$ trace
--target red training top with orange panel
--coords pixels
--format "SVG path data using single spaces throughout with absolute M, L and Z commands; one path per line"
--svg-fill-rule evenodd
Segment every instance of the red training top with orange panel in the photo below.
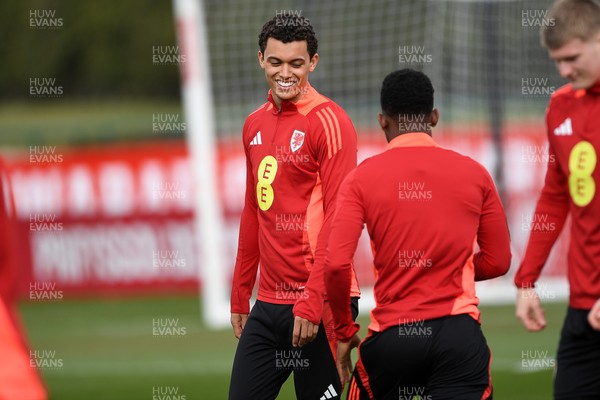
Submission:
M 308 85 L 304 96 L 297 102 L 283 101 L 279 111 L 269 90 L 268 101 L 247 117 L 243 130 L 243 143 L 246 155 L 247 173 L 245 204 L 241 219 L 239 241 L 231 297 L 231 313 L 249 314 L 249 302 L 260 262 L 260 274 L 258 300 L 276 304 L 295 304 L 294 314 L 316 323 L 320 322 L 324 291 L 323 268 L 324 256 L 334 211 L 336 195 L 343 179 L 356 165 L 357 150 L 356 133 L 351 121 L 343 109 Z M 353 296 L 359 296 L 357 282 L 353 277 Z M 319 273 L 311 274 L 312 269 Z
M 376 276 L 374 291 L 376 306 L 371 314 L 370 330 L 379 332 L 400 324 L 452 315 L 467 314 L 479 321 L 478 299 L 475 292 L 474 281 L 489 279 L 505 274 L 510 266 L 510 238 L 504 211 L 492 179 L 485 168 L 470 158 L 447 149 L 440 148 L 430 136 L 424 133 L 407 133 L 393 139 L 385 152 L 367 159 L 348 175 L 341 187 L 326 258 L 325 271 L 328 296 L 335 317 L 337 339 L 347 342 L 358 329 L 358 325 L 353 323 L 347 301 L 351 280 L 352 258 L 365 222 L 374 247 Z M 475 239 L 481 250 L 474 254 Z

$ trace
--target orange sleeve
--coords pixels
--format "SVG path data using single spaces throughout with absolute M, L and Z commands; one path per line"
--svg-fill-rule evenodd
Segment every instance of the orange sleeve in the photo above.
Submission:
M 241 217 L 238 244 L 238 249 L 233 276 L 231 296 L 231 313 L 249 314 L 250 308 L 250 299 L 256 279 L 260 255 L 258 242 L 259 228 L 257 214 L 257 207 L 255 185 L 251 162 L 247 152 L 247 147 L 244 145 L 246 153 L 246 186 L 245 203 Z M 243 137 L 246 138 L 246 130 L 245 128 Z
M 353 269 L 352 261 L 366 218 L 362 199 L 358 188 L 354 181 L 355 174 L 353 170 L 344 181 L 338 197 L 336 214 L 330 237 L 324 271 L 326 288 L 334 319 L 336 335 L 340 341 L 347 342 L 359 329 L 359 325 L 353 322 L 349 301 Z
M 315 145 L 319 162 L 319 174 L 322 185 L 324 221 L 318 236 L 314 264 L 305 288 L 305 296 L 298 299 L 294 307 L 294 315 L 304 318 L 316 324 L 320 322 L 325 292 L 325 285 L 323 273 L 324 261 L 336 206 L 336 199 L 340 185 L 349 172 L 356 167 L 357 159 L 357 143 L 356 132 L 348 116 L 338 107 L 331 103 L 315 111 L 311 118 L 311 129 L 314 129 Z
M 544 186 L 537 203 L 533 221 L 547 221 L 549 224 L 542 224 L 531 231 L 525 254 L 520 266 L 515 275 L 514 282 L 518 288 L 533 287 L 540 275 L 552 248 L 564 226 L 569 210 L 569 196 L 567 190 L 567 179 L 560 169 L 551 139 L 549 140 L 549 160 L 555 160 L 548 163 Z M 550 130 L 548 126 L 548 135 L 550 139 Z
M 473 261 L 475 272 L 475 280 L 478 281 L 490 279 L 503 275 L 509 270 L 511 257 L 510 244 L 510 236 L 507 222 L 504 210 L 492 179 L 488 172 L 482 168 L 485 178 L 487 182 L 484 195 L 477 236 L 477 241 L 481 250 L 473 256 Z

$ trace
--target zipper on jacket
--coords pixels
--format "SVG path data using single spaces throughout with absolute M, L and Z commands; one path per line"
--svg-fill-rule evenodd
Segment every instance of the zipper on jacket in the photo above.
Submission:
M 273 137 L 272 138 L 271 145 L 274 145 L 277 134 L 279 124 L 283 111 L 283 104 L 280 109 L 277 112 L 277 119 Z

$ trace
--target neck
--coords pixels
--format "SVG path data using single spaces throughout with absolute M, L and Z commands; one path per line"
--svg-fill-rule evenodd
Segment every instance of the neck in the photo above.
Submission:
M 282 99 L 275 95 L 272 95 L 273 101 L 275 105 L 278 110 L 281 110 L 282 103 Z
M 303 86 L 299 87 L 296 96 L 290 99 L 283 99 L 280 97 L 271 89 L 271 95 L 273 99 L 273 101 L 275 105 L 278 110 L 281 110 L 282 105 L 283 101 L 289 101 L 295 103 L 301 100 L 307 93 L 309 89 L 309 86 L 307 81 Z
M 398 131 L 392 132 L 386 131 L 385 134 L 388 143 L 395 139 L 395 138 L 400 136 L 403 135 L 413 133 L 423 133 L 429 135 L 427 136 L 432 136 L 432 135 L 431 131 Z

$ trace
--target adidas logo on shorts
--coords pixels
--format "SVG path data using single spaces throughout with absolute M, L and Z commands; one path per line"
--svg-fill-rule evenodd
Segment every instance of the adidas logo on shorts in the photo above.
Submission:
M 324 395 L 320 397 L 320 400 L 332 399 L 333 398 L 338 395 L 334 388 L 332 384 L 330 384 L 327 389 L 324 393 Z

